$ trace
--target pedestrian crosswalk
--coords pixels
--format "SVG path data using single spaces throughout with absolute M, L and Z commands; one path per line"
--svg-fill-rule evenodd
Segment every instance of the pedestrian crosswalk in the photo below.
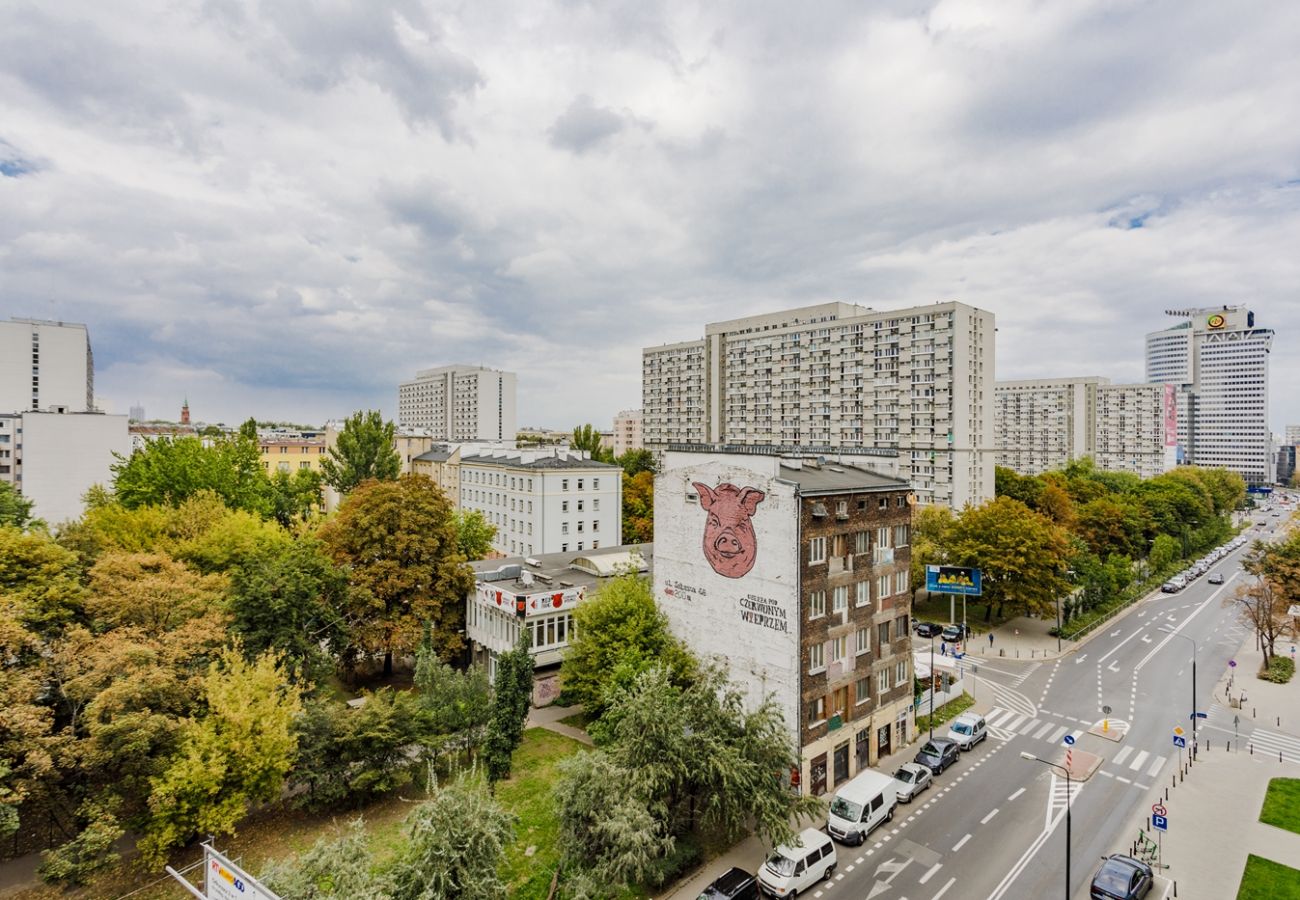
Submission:
M 1050 719 L 1026 717 L 1014 710 L 996 706 L 984 716 L 991 735 L 1000 740 L 1008 741 L 1018 735 L 1060 746 L 1068 734 L 1078 741 L 1086 729 L 1071 727 Z M 1169 757 L 1129 745 L 1120 747 L 1110 761 L 1111 765 L 1133 773 L 1135 778 L 1139 776 L 1157 777 L 1168 761 Z M 1283 752 L 1284 757 L 1300 761 L 1300 739 L 1278 734 L 1267 747 L 1272 753 Z M 1259 746 L 1263 749 L 1269 739 L 1265 739 Z M 1254 734 L 1262 734 L 1258 728 Z
M 1280 757 L 1284 760 L 1292 762 L 1300 763 L 1300 738 L 1287 734 L 1259 728 L 1255 728 L 1247 738 L 1255 754 L 1263 753 L 1275 757 Z
M 1005 709 L 996 705 L 985 717 L 990 733 L 1002 741 L 1009 741 L 1018 734 L 1056 744 L 1060 743 L 1067 732 L 1072 733 L 1076 740 L 1083 734 L 1082 728 L 1073 730 L 1054 721 L 1027 716 L 1014 709 Z

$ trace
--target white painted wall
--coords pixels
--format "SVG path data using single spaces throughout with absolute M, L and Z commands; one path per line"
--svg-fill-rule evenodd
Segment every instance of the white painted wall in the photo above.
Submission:
M 22 494 L 34 502 L 34 513 L 52 526 L 80 516 L 84 510 L 82 496 L 94 484 L 111 487 L 114 452 L 127 456 L 131 453 L 131 441 L 128 432 L 128 417 L 124 415 L 28 413 L 22 417 Z

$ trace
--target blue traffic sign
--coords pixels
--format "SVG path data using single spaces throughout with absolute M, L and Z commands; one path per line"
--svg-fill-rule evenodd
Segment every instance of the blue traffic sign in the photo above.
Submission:
M 1152 829 L 1164 832 L 1168 830 L 1168 817 L 1160 815 L 1152 815 Z
M 1208 713 L 1204 712 L 1196 712 L 1195 714 L 1196 718 L 1204 719 L 1208 718 Z
M 1064 743 L 1068 745 L 1074 745 L 1076 742 L 1075 736 L 1068 734 L 1064 736 Z
M 1186 748 L 1186 738 L 1176 734 L 1173 738 L 1173 743 L 1175 747 L 1182 748 Z

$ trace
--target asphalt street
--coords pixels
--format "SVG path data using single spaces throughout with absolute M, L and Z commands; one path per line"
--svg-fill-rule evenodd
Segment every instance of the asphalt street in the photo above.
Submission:
M 1210 692 L 1247 633 L 1223 601 L 1245 577 L 1239 562 L 1248 545 L 1220 560 L 1210 571 L 1224 574 L 1225 584 L 1212 586 L 1204 575 L 1177 594 L 1158 595 L 1108 626 L 1076 653 L 1048 663 L 998 659 L 979 663 L 976 675 L 990 687 L 995 703 L 985 716 L 991 727 L 989 739 L 964 755 L 911 804 L 900 806 L 892 822 L 875 830 L 862 848 L 839 847 L 839 867 L 833 878 L 808 892 L 808 896 L 904 900 L 1012 900 L 1083 896 L 1102 855 L 1126 850 L 1136 835 L 1126 832 L 1134 810 L 1159 798 L 1180 766 L 1180 752 L 1172 740 L 1175 726 L 1191 731 L 1193 643 L 1195 647 L 1197 707 L 1214 715 L 1198 722 L 1202 749 L 1208 739 L 1212 753 L 1233 736 L 1232 715 Z M 1101 764 L 1086 782 L 1071 782 L 1071 871 L 1068 888 L 1065 875 L 1067 782 L 1052 767 L 1021 757 L 1026 752 L 1053 763 L 1063 758 L 1067 736 L 1074 737 L 1073 752 L 1097 754 Z M 1270 741 L 1267 723 L 1252 722 L 1248 702 L 1236 727 L 1243 740 Z M 1179 830 L 1205 826 L 1178 819 L 1175 789 L 1168 805 L 1170 842 L 1177 840 Z M 1290 739 L 1273 748 L 1300 762 L 1300 743 Z M 1263 515 L 1267 530 L 1250 529 L 1250 539 L 1270 536 L 1281 519 Z M 1108 730 L 1127 731 L 1118 741 L 1089 732 L 1104 721 Z

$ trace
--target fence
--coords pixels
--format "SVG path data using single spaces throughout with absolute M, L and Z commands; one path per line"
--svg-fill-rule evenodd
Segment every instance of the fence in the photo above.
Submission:
M 946 690 L 935 692 L 929 689 L 922 691 L 915 707 L 917 714 L 928 714 L 931 709 L 931 696 L 933 692 L 934 709 L 939 709 L 951 701 L 961 697 L 965 689 L 964 677 L 951 682 Z

